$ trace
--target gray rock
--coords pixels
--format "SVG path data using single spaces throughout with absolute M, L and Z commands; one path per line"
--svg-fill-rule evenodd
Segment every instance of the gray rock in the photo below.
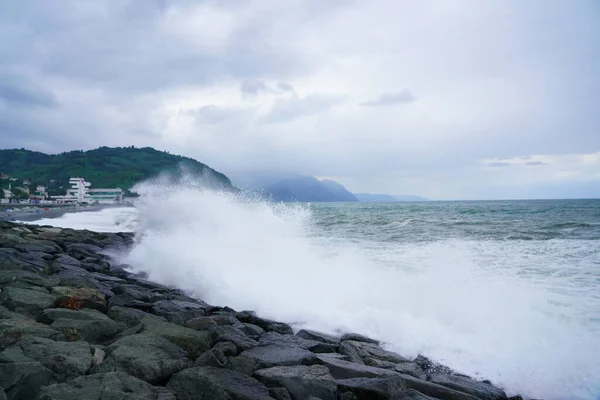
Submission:
M 53 307 L 57 297 L 53 295 L 34 290 L 12 287 L 5 287 L 0 294 L 0 304 L 12 311 L 35 317 L 41 314 L 44 309 Z
M 38 400 L 79 400 L 83 399 L 90 400 L 176 400 L 175 396 L 167 389 L 160 387 L 155 387 L 141 380 L 121 372 L 110 372 L 83 376 L 69 382 L 42 387 Z
M 324 343 L 335 345 L 339 346 L 340 342 L 340 338 L 330 335 L 310 330 L 306 330 L 302 329 L 295 335 L 307 340 L 318 341 Z
M 91 276 L 89 272 L 82 268 L 73 266 L 58 265 L 54 264 L 53 269 L 55 275 L 59 280 L 61 286 L 65 286 L 77 288 L 87 288 L 96 289 L 108 297 L 115 296 L 109 286 L 99 282 L 99 281 Z
M 381 348 L 377 345 L 372 343 L 348 340 L 346 341 L 342 341 L 339 347 L 339 353 L 348 356 L 350 361 L 358 363 L 364 363 L 364 359 L 369 358 L 395 363 L 409 362 L 407 359 L 394 352 L 388 351 Z
M 256 378 L 267 386 L 282 386 L 286 388 L 293 399 L 298 400 L 305 399 L 311 396 L 319 397 L 324 400 L 336 400 L 337 384 L 326 367 L 319 365 L 313 365 L 311 366 L 289 366 L 275 367 L 259 370 L 255 372 Z
M 339 380 L 337 382 L 340 393 L 352 393 L 357 400 L 383 400 L 392 398 L 396 399 L 407 390 L 407 385 L 403 378 L 398 376 L 385 376 L 376 378 L 355 378 Z
M 256 347 L 259 343 L 245 335 L 242 331 L 232 326 L 216 326 L 210 329 L 216 342 L 230 342 L 234 344 L 237 348 L 239 352 L 250 349 Z
M 239 323 L 232 326 L 238 329 L 248 336 L 249 337 L 255 340 L 258 340 L 266 331 L 262 328 L 256 325 L 248 323 Z
M 7 397 L 3 388 L 0 387 L 0 400 L 7 400 Z
M 476 397 L 466 393 L 458 391 L 448 387 L 431 382 L 418 379 L 408 375 L 401 375 L 404 379 L 408 387 L 436 399 L 445 400 L 476 400 Z
M 347 333 L 343 335 L 342 336 L 340 340 L 341 341 L 352 341 L 368 343 L 379 345 L 380 341 L 371 338 L 355 333 Z
M 113 292 L 117 295 L 122 295 L 127 297 L 133 300 L 136 300 L 148 303 L 153 303 L 159 301 L 165 300 L 167 298 L 164 294 L 155 292 L 149 289 L 140 287 L 135 285 L 127 284 L 121 284 L 113 287 Z
M 430 381 L 456 390 L 462 392 L 470 394 L 483 400 L 491 400 L 506 399 L 507 397 L 504 391 L 487 383 L 477 381 L 467 377 L 455 375 L 451 375 L 438 373 L 435 373 L 430 376 Z
M 253 358 L 256 362 L 259 368 L 267 368 L 277 366 L 310 365 L 318 363 L 318 361 L 314 353 L 299 347 L 266 346 L 262 347 L 258 347 L 242 352 L 241 355 Z
M 113 337 L 123 330 L 126 327 L 114 321 L 105 315 L 95 310 L 83 309 L 79 311 L 64 309 L 52 309 L 52 316 L 49 316 L 49 310 L 45 310 L 43 320 L 47 317 L 54 320 L 51 325 L 52 328 L 65 334 L 70 341 L 74 341 L 82 339 L 92 343 L 98 343 L 109 339 Z
M 52 294 L 57 296 L 56 304 L 60 305 L 63 304 L 67 304 L 69 300 L 76 299 L 81 302 L 81 307 L 85 308 L 89 308 L 105 312 L 107 308 L 106 295 L 96 289 L 84 288 L 75 288 L 63 286 L 56 286 L 52 288 Z
M 397 396 L 397 400 L 436 400 L 435 398 L 428 396 L 417 391 L 413 389 L 410 389 L 404 392 L 398 398 Z
M 233 343 L 229 342 L 220 342 L 215 344 L 213 348 L 221 350 L 225 356 L 236 356 L 238 353 L 237 347 Z
M 237 324 L 240 322 L 234 317 L 227 315 L 214 315 L 212 316 L 205 316 L 193 318 L 186 321 L 185 326 L 191 328 L 191 329 L 202 330 L 217 326 L 227 326 Z
M 152 318 L 144 318 L 138 325 L 123 333 L 123 335 L 137 333 L 154 333 L 159 335 L 188 352 L 188 356 L 193 359 L 197 358 L 203 353 L 211 348 L 213 344 L 212 332 L 196 331 L 173 323 L 165 322 Z
M 38 362 L 48 369 L 53 372 L 53 379 L 58 382 L 63 382 L 77 377 L 86 374 L 92 364 L 92 354 L 90 346 L 84 342 L 58 342 L 48 339 L 33 337 L 27 337 L 0 353 L 0 363 L 27 363 Z
M 404 374 L 411 375 L 419 379 L 426 380 L 427 376 L 426 374 L 416 363 L 412 362 L 395 363 L 387 361 L 384 361 L 369 357 L 364 358 L 364 364 L 370 366 L 381 368 L 388 369 Z
M 92 369 L 92 373 L 123 372 L 152 384 L 158 384 L 167 380 L 175 373 L 191 366 L 191 361 L 187 359 L 187 353 L 182 349 L 156 334 L 150 333 L 127 336 L 121 338 L 105 349 L 105 360 L 100 364 Z
M 199 367 L 201 366 L 223 368 L 227 368 L 230 366 L 228 358 L 225 355 L 219 348 L 214 348 L 207 351 L 195 360 L 194 366 Z
M 46 338 L 54 340 L 66 340 L 66 336 L 63 334 L 43 324 L 38 323 L 30 319 L 11 318 L 11 319 L 0 320 L 0 351 L 11 346 L 17 342 L 22 338 L 29 336 L 33 336 L 41 338 Z
M 74 258 L 66 254 L 62 254 L 64 255 L 59 256 L 55 261 L 56 264 L 73 266 L 78 267 L 81 265 L 81 262 Z
M 201 304 L 193 302 L 173 300 L 164 300 L 153 303 L 151 312 L 152 314 L 164 317 L 170 322 L 185 326 L 186 321 L 205 315 L 206 304 Z
M 283 387 L 278 387 L 276 388 L 270 388 L 269 391 L 270 396 L 278 400 L 292 400 L 292 399 L 287 389 Z
M 46 308 L 36 320 L 39 322 L 50 324 L 59 319 L 89 320 L 109 320 L 111 319 L 104 314 L 94 309 L 87 309 L 75 310 L 67 308 Z
M 304 339 L 295 335 L 291 335 L 287 334 L 285 335 L 274 332 L 268 332 L 260 338 L 259 345 L 263 346 L 274 345 L 286 347 L 300 347 L 316 353 L 331 353 L 336 352 L 337 347 L 338 346 L 326 343 Z
M 230 369 L 241 373 L 249 376 L 253 376 L 254 372 L 256 371 L 258 367 L 256 362 L 253 358 L 246 356 L 239 355 L 235 357 L 228 357 Z
M 248 311 L 243 311 L 235 314 L 237 319 L 244 323 L 248 323 L 256 325 L 260 327 L 266 331 L 272 331 L 277 332 L 283 334 L 293 334 L 293 330 L 290 325 L 283 323 L 266 319 L 261 318 L 256 316 L 254 312 Z
M 418 355 L 418 357 L 414 361 L 419 367 L 429 375 L 435 373 L 449 374 L 453 374 L 455 372 L 450 368 L 438 363 L 434 362 L 428 358 L 422 355 Z
M 320 363 L 326 366 L 329 370 L 332 376 L 337 379 L 344 379 L 359 378 L 363 377 L 370 378 L 380 377 L 386 375 L 400 375 L 399 373 L 386 369 L 373 367 L 347 361 L 334 354 L 317 354 Z
M 39 362 L 26 362 L 24 363 L 0 363 L 0 385 L 4 390 L 8 399 L 34 399 L 42 386 L 52 383 L 52 372 L 46 368 Z
M 127 326 L 132 327 L 140 323 L 142 319 L 147 318 L 152 318 L 167 322 L 163 317 L 156 316 L 138 309 L 118 306 L 113 306 L 108 310 L 107 315 L 114 320 L 118 322 L 124 322 Z
M 22 314 L 13 312 L 7 309 L 6 307 L 0 306 L 0 320 L 5 319 L 30 319 L 30 318 Z
M 14 270 L 0 271 L 0 288 L 11 287 L 17 287 L 38 286 L 48 288 L 56 285 L 58 281 L 56 278 L 46 276 L 26 271 Z
M 271 399 L 267 388 L 257 380 L 235 371 L 211 367 L 195 367 L 180 372 L 172 377 L 168 383 L 167 388 L 173 391 L 179 400 L 195 400 L 199 399 L 222 400 L 264 400 Z

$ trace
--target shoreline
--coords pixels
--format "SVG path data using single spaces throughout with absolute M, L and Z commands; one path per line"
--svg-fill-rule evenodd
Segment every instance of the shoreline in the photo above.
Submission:
M 94 212 L 109 208 L 129 207 L 125 204 L 112 205 L 108 204 L 102 204 L 100 205 L 76 206 L 60 206 L 44 207 L 31 205 L 21 206 L 14 206 L 10 208 L 6 208 L 0 207 L 0 221 L 25 222 L 23 223 L 31 222 L 43 219 L 50 219 L 59 218 L 69 213 L 90 212 Z M 4 211 L 8 209 L 10 211 Z
M 124 398 L 134 391 L 136 396 L 127 398 L 172 400 L 210 397 L 216 400 L 243 399 L 282 399 L 360 400 L 364 399 L 447 400 L 518 400 L 519 396 L 507 397 L 503 390 L 486 381 L 474 380 L 421 356 L 411 360 L 381 347 L 378 340 L 349 332 L 337 337 L 305 329 L 295 332 L 289 324 L 262 318 L 251 311 L 236 311 L 224 305 L 211 305 L 179 289 L 148 281 L 144 275 L 128 272 L 126 267 L 106 254 L 111 251 L 125 251 L 133 245 L 133 233 L 104 233 L 0 221 L 0 354 L 3 372 L 0 376 L 0 398 L 38 398 L 48 400 L 87 398 L 100 399 L 104 390 L 114 391 L 116 398 Z

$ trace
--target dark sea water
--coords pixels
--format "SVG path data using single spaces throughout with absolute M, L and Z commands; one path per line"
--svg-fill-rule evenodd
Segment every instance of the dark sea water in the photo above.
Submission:
M 145 233 L 125 261 L 159 281 L 177 285 L 212 303 L 256 310 L 261 314 L 300 326 L 334 332 L 353 331 L 381 338 L 389 348 L 409 357 L 424 354 L 472 376 L 489 379 L 513 393 L 549 399 L 599 399 L 600 391 L 600 200 L 480 201 L 399 203 L 338 203 L 299 205 L 276 205 L 246 201 L 213 193 L 182 189 L 167 194 L 159 187 L 147 186 L 136 209 L 112 209 L 97 213 L 73 214 L 43 223 L 101 230 L 132 230 Z

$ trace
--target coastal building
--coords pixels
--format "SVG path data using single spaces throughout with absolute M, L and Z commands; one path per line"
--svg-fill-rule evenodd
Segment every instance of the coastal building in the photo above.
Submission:
M 65 196 L 54 196 L 55 200 L 60 203 L 88 203 L 111 204 L 118 204 L 123 202 L 123 190 L 119 188 L 106 188 L 90 189 L 91 183 L 82 178 L 71 178 L 68 182 L 73 186 L 68 189 Z

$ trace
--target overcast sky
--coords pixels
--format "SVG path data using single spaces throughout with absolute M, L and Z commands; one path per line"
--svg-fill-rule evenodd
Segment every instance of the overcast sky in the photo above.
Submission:
M 233 177 L 243 172 L 282 171 L 333 178 L 355 192 L 415 194 L 437 199 L 535 198 L 544 197 L 600 197 L 600 2 L 593 0 L 416 0 L 258 0 L 178 1 L 174 0 L 98 1 L 60 0 L 28 1 L 0 1 L 0 148 L 22 147 L 51 153 L 102 146 L 147 146 L 193 157 Z

